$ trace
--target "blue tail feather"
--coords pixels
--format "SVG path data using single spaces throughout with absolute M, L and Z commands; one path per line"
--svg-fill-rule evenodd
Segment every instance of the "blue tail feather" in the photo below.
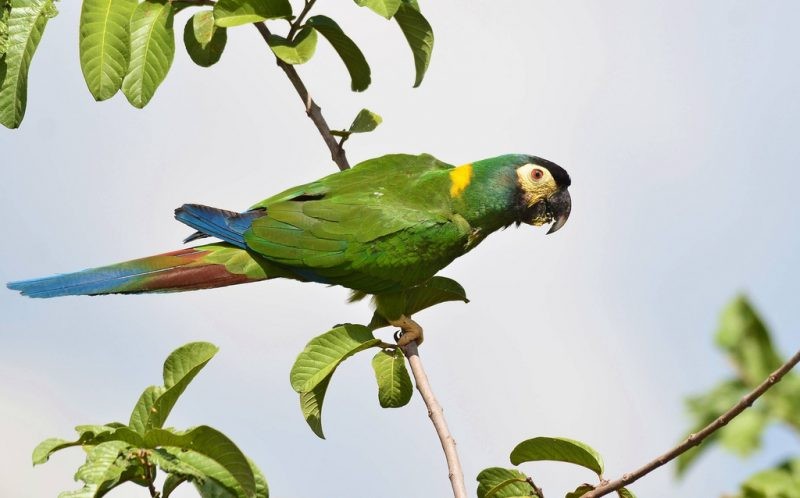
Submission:
M 235 245 L 241 248 L 246 248 L 244 234 L 255 219 L 264 215 L 264 211 L 259 210 L 240 213 L 194 204 L 186 204 L 175 210 L 176 219 L 206 235 L 215 237 Z M 199 238 L 198 233 L 188 237 L 187 241 Z

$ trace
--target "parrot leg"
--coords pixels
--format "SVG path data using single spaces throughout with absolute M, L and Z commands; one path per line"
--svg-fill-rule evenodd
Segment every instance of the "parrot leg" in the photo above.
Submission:
M 402 347 L 407 345 L 413 341 L 416 341 L 419 346 L 423 341 L 423 330 L 421 326 L 409 317 L 402 315 L 401 317 L 395 320 L 389 320 L 390 324 L 401 329 L 399 333 L 394 335 L 398 346 Z

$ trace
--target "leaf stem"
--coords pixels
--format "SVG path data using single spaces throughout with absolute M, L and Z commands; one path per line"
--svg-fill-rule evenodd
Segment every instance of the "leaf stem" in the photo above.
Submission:
M 287 35 L 287 40 L 292 40 L 297 31 L 300 29 L 305 18 L 313 6 L 316 0 L 305 0 L 305 5 L 303 9 L 294 22 L 291 23 L 289 31 Z
M 701 443 L 712 434 L 724 426 L 750 406 L 761 396 L 779 381 L 795 366 L 800 362 L 800 350 L 785 363 L 771 374 L 752 391 L 719 417 L 697 433 L 691 435 L 682 443 L 636 470 L 632 472 L 624 474 L 621 478 L 603 483 L 593 490 L 583 495 L 582 498 L 597 498 L 613 492 L 637 480 Z
M 544 498 L 543 490 L 535 484 L 532 478 L 528 477 L 526 481 L 532 488 L 535 496 L 539 498 Z
M 328 125 L 321 112 L 321 109 L 311 97 L 305 85 L 292 65 L 286 63 L 276 57 L 277 64 L 285 73 L 297 92 L 304 104 L 306 109 L 306 113 L 315 125 L 331 153 L 331 158 L 342 171 L 350 168 L 344 149 L 340 148 Z M 264 22 L 253 23 L 266 42 L 271 35 L 271 33 Z
M 417 343 L 413 341 L 401 348 L 408 361 L 414 377 L 417 389 L 422 397 L 428 410 L 428 414 L 433 424 L 445 454 L 454 498 L 468 498 L 464 482 L 464 477 L 456 447 L 456 442 L 450 433 L 443 414 L 443 410 L 432 390 L 421 360 L 418 353 Z

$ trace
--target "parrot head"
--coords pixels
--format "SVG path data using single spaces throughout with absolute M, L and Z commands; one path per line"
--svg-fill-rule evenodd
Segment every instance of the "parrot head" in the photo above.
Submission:
M 547 234 L 554 233 L 564 226 L 569 217 L 571 209 L 571 199 L 568 189 L 571 183 L 569 175 L 563 168 L 552 162 L 535 156 L 526 156 L 516 168 L 516 177 L 520 202 L 518 222 L 538 226 L 553 222 Z

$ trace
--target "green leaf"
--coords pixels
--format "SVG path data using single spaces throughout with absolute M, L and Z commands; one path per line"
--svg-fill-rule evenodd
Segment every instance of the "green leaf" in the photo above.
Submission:
M 384 350 L 378 352 L 373 358 L 372 363 L 379 389 L 378 394 L 380 406 L 384 408 L 396 408 L 404 406 L 411 400 L 413 389 L 410 377 L 406 368 L 404 354 L 399 347 L 392 352 Z
M 732 406 L 747 393 L 748 389 L 740 380 L 736 379 L 722 383 L 706 394 L 689 398 L 686 400 L 688 410 L 693 420 L 692 430 L 688 434 L 697 432 L 712 422 Z M 708 437 L 702 445 L 693 448 L 679 456 L 676 460 L 676 473 L 680 478 L 702 453 L 712 446 L 712 441 L 718 441 L 724 428 Z
M 0 58 L 0 123 L 9 128 L 18 128 L 24 116 L 27 102 L 27 78 L 32 58 L 40 41 L 48 20 L 57 13 L 52 0 L 12 0 L 10 4 L 11 8 L 6 25 L 7 33 L 6 49 L 4 57 Z
M 303 64 L 309 61 L 315 53 L 317 42 L 317 36 L 316 32 L 313 28 L 307 27 L 299 31 L 293 40 L 290 41 L 285 38 L 275 35 L 271 35 L 267 40 L 268 44 L 275 55 L 281 60 L 291 65 Z
M 367 7 L 387 19 L 391 19 L 401 6 L 401 0 L 355 0 L 356 4 L 363 7 Z
M 218 348 L 212 344 L 203 342 L 195 342 L 184 345 L 172 352 L 165 361 L 163 371 L 164 387 L 149 386 L 141 396 L 133 411 L 129 425 L 136 432 L 143 434 L 150 428 L 162 427 L 175 404 L 188 385 L 217 352 Z
M 128 67 L 129 53 L 129 32 L 131 16 L 137 5 L 137 0 L 84 0 L 82 5 L 79 34 L 80 61 L 83 75 L 90 92 L 97 101 L 102 101 L 113 97 L 120 88 Z
M 212 479 L 207 479 L 202 482 L 194 481 L 195 486 L 202 498 L 236 498 L 244 495 L 240 487 L 233 492 L 218 482 Z M 269 494 L 266 480 L 261 472 L 252 461 L 248 459 L 255 477 L 256 485 L 256 498 L 268 498 Z
M 191 59 L 198 65 L 204 67 L 209 67 L 219 61 L 227 41 L 227 29 L 216 27 L 212 10 L 196 12 L 186 23 L 184 31 L 184 44 Z
M 176 433 L 169 430 L 155 428 L 148 431 L 144 438 L 145 445 L 149 448 L 159 447 L 176 459 L 183 467 L 165 457 L 163 453 L 153 453 L 154 458 L 160 458 L 156 463 L 167 466 L 171 463 L 176 466 L 163 469 L 168 472 L 182 472 L 188 475 L 192 475 L 188 469 L 192 469 L 199 475 L 204 475 L 230 487 L 235 483 L 241 487 L 247 497 L 255 496 L 255 479 L 247 459 L 235 444 L 226 436 L 217 430 L 207 426 L 200 426 L 183 433 Z
M 436 276 L 424 284 L 398 293 L 385 293 L 376 297 L 375 301 L 377 309 L 369 325 L 372 330 L 390 325 L 384 316 L 398 316 L 402 314 L 411 316 L 418 312 L 441 303 L 455 301 L 469 302 L 462 286 L 455 281 L 446 277 Z
M 581 484 L 572 492 L 566 494 L 565 498 L 580 498 L 585 494 L 593 490 L 595 488 L 588 484 Z
M 722 313 L 719 328 L 716 335 L 717 344 L 728 353 L 746 385 L 751 388 L 756 386 L 781 365 L 783 361 L 775 350 L 768 332 L 763 322 L 747 299 L 743 296 L 739 296 L 730 303 Z
M 177 487 L 188 479 L 185 477 L 173 474 L 167 476 L 164 482 L 161 495 L 161 498 L 168 498 Z
M 112 425 L 82 425 L 75 428 L 79 435 L 78 439 L 74 441 L 70 441 L 54 438 L 48 439 L 42 442 L 34 449 L 32 459 L 34 465 L 45 463 L 53 453 L 65 448 L 82 445 L 86 446 L 98 444 L 111 441 L 116 441 L 123 442 L 130 446 L 141 446 L 143 443 L 142 437 L 124 426 Z
M 603 464 L 601 456 L 593 449 L 584 443 L 567 438 L 537 437 L 525 441 L 517 445 L 510 455 L 511 463 L 515 465 L 532 461 L 558 461 L 576 464 L 591 470 L 600 476 L 603 472 Z
M 768 422 L 768 418 L 762 411 L 752 408 L 745 411 L 736 417 L 727 425 L 719 431 L 720 443 L 726 448 L 732 452 L 740 456 L 747 456 L 751 454 L 761 446 L 761 437 Z
M 800 458 L 786 461 L 774 468 L 760 472 L 752 476 L 742 484 L 742 498 L 800 498 Z
M 8 22 L 11 10 L 11 0 L 0 0 L 0 59 L 2 59 L 6 52 L 8 47 Z
M 133 107 L 142 108 L 150 101 L 159 85 L 163 82 L 173 61 L 175 48 L 172 4 L 166 0 L 146 0 L 138 5 L 131 18 L 130 31 L 130 57 L 128 69 L 122 84 L 122 91 Z
M 344 63 L 351 77 L 351 90 L 358 92 L 365 90 L 371 84 L 371 70 L 363 54 L 356 44 L 343 32 L 337 23 L 330 18 L 322 15 L 309 17 L 305 24 L 312 27 L 318 31 L 321 35 L 327 39 Z
M 310 392 L 327 377 L 331 375 L 342 361 L 358 352 L 375 346 L 380 343 L 379 339 L 374 338 L 372 332 L 365 326 L 353 324 L 343 324 L 311 340 L 300 354 L 292 367 L 290 378 L 293 389 L 299 393 Z
M 213 9 L 214 17 L 218 26 L 226 28 L 263 21 L 269 19 L 288 18 L 292 18 L 292 9 L 288 0 L 219 0 L 215 5 Z
M 516 470 L 494 467 L 483 470 L 477 477 L 479 483 L 477 491 L 478 498 L 516 498 L 529 497 L 534 495 L 532 487 L 528 484 L 526 475 Z
M 620 498 L 636 498 L 635 494 L 626 488 L 623 487 L 618 490 L 617 493 Z
M 129 448 L 126 443 L 118 441 L 109 441 L 95 446 L 88 450 L 86 461 L 77 471 L 74 479 L 84 481 L 84 487 L 74 491 L 61 493 L 58 498 L 92 498 L 102 496 L 109 490 L 132 476 L 124 475 L 129 466 L 136 463 L 125 458 L 123 453 Z
M 331 374 L 318 384 L 315 388 L 308 392 L 300 393 L 300 400 L 301 408 L 304 418 L 311 429 L 320 439 L 325 439 L 322 428 L 321 417 L 321 411 L 325 395 L 332 375 Z
M 351 133 L 366 133 L 375 130 L 379 124 L 381 124 L 382 120 L 381 116 L 366 109 L 362 109 L 355 118 L 348 131 Z
M 414 59 L 416 75 L 414 87 L 418 87 L 421 83 L 428 68 L 432 53 L 434 41 L 434 37 L 432 28 L 426 19 L 419 10 L 415 2 L 404 0 L 394 17 L 406 38 L 411 49 Z

